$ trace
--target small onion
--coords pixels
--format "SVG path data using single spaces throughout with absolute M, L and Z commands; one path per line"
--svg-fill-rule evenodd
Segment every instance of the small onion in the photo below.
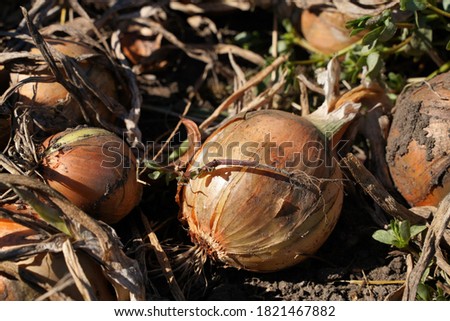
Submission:
M 44 289 L 40 289 L 34 285 L 27 283 L 31 278 L 34 282 L 47 283 L 51 288 L 63 277 L 69 272 L 65 263 L 64 256 L 60 253 L 39 253 L 16 261 L 20 268 L 24 280 L 18 280 L 6 273 L 0 273 L 0 301 L 23 301 L 34 300 L 44 293 Z M 0 218 L 0 249 L 7 249 L 12 246 L 25 245 L 31 245 L 39 241 L 38 233 L 31 229 L 8 219 Z M 108 281 L 103 275 L 101 267 L 85 253 L 78 251 L 77 256 L 81 266 L 88 279 L 97 298 L 101 300 L 114 300 L 114 293 Z M 0 209 L 4 209 L 17 214 L 24 215 L 38 216 L 29 206 L 10 204 L 3 204 Z M 81 300 L 82 297 L 74 284 L 62 290 L 63 294 L 74 300 Z
M 442 199 L 450 192 L 450 84 L 450 71 L 435 77 L 429 81 L 408 87 L 401 93 L 396 102 L 394 115 L 387 142 L 387 160 L 392 178 L 398 190 L 411 206 L 423 206 L 428 205 L 437 206 Z
M 55 81 L 53 82 L 31 82 L 23 84 L 17 91 L 19 95 L 19 102 L 36 107 L 46 107 L 46 110 L 40 110 L 40 112 L 53 113 L 60 115 L 64 118 L 65 123 L 60 126 L 60 130 L 82 124 L 86 123 L 78 103 L 71 96 L 64 86 Z M 68 40 L 54 39 L 47 38 L 46 42 L 56 50 L 64 54 L 69 57 L 77 59 L 78 66 L 83 70 L 88 80 L 92 83 L 106 96 L 117 99 L 117 87 L 115 79 L 105 66 L 98 62 L 95 58 L 102 57 L 95 50 L 82 43 Z M 35 70 L 28 73 L 23 71 L 10 73 L 11 83 L 15 84 L 30 77 L 37 76 L 50 76 L 52 74 L 48 68 L 42 69 L 42 66 L 39 71 Z M 114 117 L 100 100 L 95 100 L 95 111 L 108 120 L 113 121 Z M 87 110 L 91 123 L 96 124 L 96 119 L 92 111 Z M 30 53 L 37 55 L 41 55 L 40 51 L 34 47 L 30 49 Z M 49 114 L 51 119 L 56 116 Z M 46 122 L 43 127 L 46 127 Z
M 107 223 L 116 223 L 125 216 L 140 202 L 142 191 L 142 185 L 137 181 L 136 168 L 136 159 L 131 150 L 124 141 L 111 132 L 98 128 L 87 127 L 76 129 L 68 130 L 49 137 L 43 144 L 44 149 L 41 170 L 41 174 L 50 186 L 61 193 L 76 205 L 87 213 Z
M 326 7 L 325 9 L 312 10 L 303 10 L 301 16 L 301 31 L 306 40 L 316 49 L 325 54 L 331 54 L 345 48 L 361 39 L 362 35 L 350 36 L 350 30 L 345 27 L 346 22 L 353 19 L 353 18 L 336 10 Z
M 211 134 L 202 147 L 193 158 L 187 170 L 192 172 L 215 159 L 226 159 L 231 160 L 193 178 L 179 191 L 180 217 L 188 224 L 191 240 L 213 258 L 233 267 L 262 272 L 276 271 L 296 264 L 316 252 L 331 233 L 340 214 L 343 200 L 343 187 L 341 181 L 341 172 L 322 133 L 307 119 L 283 111 L 267 110 L 237 116 Z M 245 166 L 245 161 L 258 163 Z

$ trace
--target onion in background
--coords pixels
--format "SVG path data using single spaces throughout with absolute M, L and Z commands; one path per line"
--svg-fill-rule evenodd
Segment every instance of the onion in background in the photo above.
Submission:
M 428 81 L 406 87 L 398 98 L 395 107 L 395 111 L 387 142 L 387 160 L 392 178 L 398 190 L 411 206 L 423 206 L 428 205 L 437 206 L 442 199 L 450 192 L 450 79 L 450 73 L 446 72 Z
M 91 98 L 92 110 L 84 100 L 82 107 L 69 92 L 67 88 L 55 80 L 39 80 L 33 81 L 33 77 L 52 77 L 53 75 L 36 46 L 29 49 L 29 53 L 43 59 L 36 62 L 31 61 L 23 65 L 18 64 L 10 70 L 11 85 L 17 85 L 22 81 L 17 90 L 18 96 L 18 101 L 21 105 L 30 106 L 33 117 L 38 124 L 40 128 L 52 133 L 82 124 L 114 123 L 117 116 L 113 114 L 99 98 Z M 47 44 L 60 53 L 76 60 L 76 64 L 83 73 L 82 77 L 91 84 L 78 85 L 84 87 L 85 93 L 83 99 L 88 100 L 86 88 L 94 86 L 91 90 L 107 99 L 117 99 L 118 85 L 113 74 L 108 70 L 106 57 L 84 43 L 65 39 L 59 39 L 45 38 Z M 68 76 L 63 67 L 59 67 L 67 82 Z

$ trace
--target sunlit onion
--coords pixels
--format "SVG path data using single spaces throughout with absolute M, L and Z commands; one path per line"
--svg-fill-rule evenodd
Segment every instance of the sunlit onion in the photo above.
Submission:
M 407 87 L 398 98 L 395 107 L 395 111 L 387 142 L 387 160 L 392 178 L 398 190 L 411 206 L 436 205 L 450 192 L 450 82 L 450 71 L 436 77 L 429 81 Z
M 334 158 L 334 154 L 321 132 L 306 119 L 286 112 L 267 110 L 237 116 L 221 127 L 211 135 L 194 157 L 187 172 L 193 172 L 214 160 L 222 159 L 222 165 L 201 172 L 183 187 L 179 195 L 181 218 L 187 223 L 192 241 L 211 257 L 229 266 L 255 271 L 266 272 L 279 270 L 298 263 L 316 252 L 329 236 L 340 214 L 343 198 L 343 187 L 341 181 L 341 171 Z
M 142 191 L 142 185 L 137 181 L 136 170 L 136 158 L 123 140 L 112 133 L 103 129 L 88 127 L 65 131 L 50 137 L 43 144 L 44 149 L 41 170 L 43 177 L 50 186 L 65 196 L 76 205 L 89 214 L 108 223 L 116 223 L 130 212 L 140 202 Z

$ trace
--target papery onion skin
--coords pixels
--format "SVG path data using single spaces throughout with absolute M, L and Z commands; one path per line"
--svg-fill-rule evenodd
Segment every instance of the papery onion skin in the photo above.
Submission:
M 340 214 L 343 197 L 343 188 L 341 180 L 341 171 L 335 161 L 313 167 L 308 161 L 332 159 L 331 151 L 326 149 L 324 136 L 306 119 L 281 111 L 268 110 L 237 116 L 213 133 L 194 157 L 188 171 L 202 166 L 213 158 L 229 158 L 235 160 L 251 160 L 259 156 L 260 166 L 219 166 L 214 170 L 192 179 L 180 190 L 179 199 L 181 207 L 180 215 L 189 227 L 189 233 L 193 242 L 199 245 L 211 256 L 227 265 L 252 271 L 265 272 L 276 271 L 297 264 L 318 250 L 331 233 Z M 242 154 L 242 149 L 235 147 L 226 155 L 211 155 L 209 159 L 203 159 L 208 145 L 220 144 L 225 149 L 237 143 L 241 147 L 250 142 L 255 142 L 259 146 L 246 155 Z M 298 157 L 303 160 L 290 168 L 285 165 L 292 160 L 294 152 L 305 152 Z M 268 134 L 275 148 L 265 153 L 262 145 Z M 274 167 L 293 176 L 266 170 L 266 165 Z M 277 152 L 278 148 L 284 149 L 284 154 Z M 287 142 L 292 142 L 292 146 L 282 145 Z M 309 143 L 311 148 L 306 151 Z
M 27 257 L 23 257 L 19 262 L 21 270 L 21 274 L 24 275 L 24 280 L 18 280 L 0 270 L 0 301 L 27 301 L 34 300 L 41 296 L 45 291 L 26 282 L 30 279 L 44 283 L 52 287 L 63 277 L 69 272 L 65 263 L 64 258 L 62 253 L 51 253 L 44 252 Z M 31 245 L 40 241 L 41 236 L 34 230 L 6 218 L 0 218 L 0 248 L 3 249 L 10 247 L 21 245 Z M 100 265 L 86 254 L 77 250 L 77 256 L 80 264 L 83 270 L 91 284 L 94 293 L 99 300 L 115 300 L 114 293 L 106 278 L 104 277 Z M 0 210 L 4 209 L 15 214 L 38 217 L 38 215 L 29 205 L 7 203 L 1 205 Z M 62 290 L 63 294 L 73 300 L 83 300 L 75 285 L 71 285 Z
M 44 152 L 41 170 L 41 174 L 49 185 L 62 194 L 88 214 L 109 224 L 116 223 L 128 214 L 140 201 L 142 193 L 142 185 L 138 182 L 136 172 L 137 161 L 131 150 L 122 139 L 110 132 L 100 128 L 86 127 L 63 132 L 50 137 L 43 143 Z
M 395 111 L 387 142 L 387 160 L 392 178 L 397 189 L 411 206 L 423 206 L 427 205 L 436 206 L 450 191 L 450 79 L 450 71 L 425 82 L 407 87 L 398 98 L 395 107 Z

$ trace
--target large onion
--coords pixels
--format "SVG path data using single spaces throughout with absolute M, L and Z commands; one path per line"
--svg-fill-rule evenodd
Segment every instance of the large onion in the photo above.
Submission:
M 47 118 L 62 117 L 62 123 L 59 127 L 60 130 L 82 124 L 86 123 L 78 102 L 74 99 L 63 85 L 55 81 L 51 82 L 28 82 L 18 88 L 19 102 L 36 107 L 44 107 L 47 109 L 40 109 L 38 115 L 44 113 L 49 115 L 36 119 L 41 123 L 41 127 L 48 127 L 55 126 L 54 119 L 51 124 Z M 107 70 L 106 66 L 99 62 L 100 54 L 83 43 L 67 40 L 46 38 L 47 43 L 55 49 L 69 57 L 77 59 L 78 66 L 82 69 L 90 82 L 107 97 L 117 99 L 117 86 L 114 77 L 111 72 Z M 29 65 L 30 71 L 13 72 L 10 74 L 12 85 L 22 81 L 34 76 L 49 76 L 53 74 L 43 65 L 38 67 Z M 101 101 L 97 99 L 94 106 L 95 110 L 93 111 L 88 108 L 84 107 L 89 119 L 87 123 L 97 124 L 96 117 L 97 113 L 103 117 L 103 121 L 114 121 L 114 116 L 107 109 Z M 37 55 L 41 55 L 40 51 L 34 47 L 30 49 L 30 53 Z
M 435 77 L 429 81 L 408 87 L 400 95 L 395 106 L 395 112 L 387 143 L 387 160 L 392 178 L 398 190 L 411 206 L 436 205 L 450 192 L 450 140 L 449 136 L 450 120 L 450 71 Z
M 142 191 L 142 185 L 137 181 L 136 170 L 136 158 L 123 140 L 111 132 L 98 128 L 85 127 L 59 133 L 47 139 L 43 144 L 44 149 L 41 170 L 43 177 L 50 186 L 61 193 L 76 205 L 89 214 L 108 223 L 116 223 L 130 212 L 140 202 Z
M 192 172 L 215 159 L 229 159 L 215 168 L 192 179 L 180 191 L 181 218 L 188 224 L 191 239 L 211 256 L 227 265 L 248 270 L 264 272 L 280 270 L 298 263 L 314 253 L 325 241 L 333 229 L 340 213 L 343 199 L 343 187 L 341 181 L 341 172 L 323 135 L 307 119 L 281 111 L 267 110 L 237 116 L 213 133 L 194 157 L 187 171 Z
M 15 261 L 24 280 L 19 280 L 5 271 L 0 270 L 0 300 L 16 301 L 33 300 L 43 294 L 47 290 L 36 285 L 46 285 L 52 287 L 63 277 L 69 273 L 62 253 L 42 253 L 24 257 Z M 7 219 L 0 219 L 0 248 L 5 250 L 12 246 L 25 245 L 31 245 L 39 241 L 38 233 L 31 229 Z M 79 251 L 77 255 L 80 264 L 90 283 L 97 298 L 103 300 L 114 300 L 114 293 L 108 281 L 103 275 L 100 265 L 83 252 Z M 28 206 L 12 204 L 3 204 L 0 209 L 4 209 L 22 215 L 32 215 L 37 217 L 37 214 Z M 63 294 L 69 298 L 75 300 L 81 300 L 82 297 L 75 285 L 71 285 L 62 290 Z

